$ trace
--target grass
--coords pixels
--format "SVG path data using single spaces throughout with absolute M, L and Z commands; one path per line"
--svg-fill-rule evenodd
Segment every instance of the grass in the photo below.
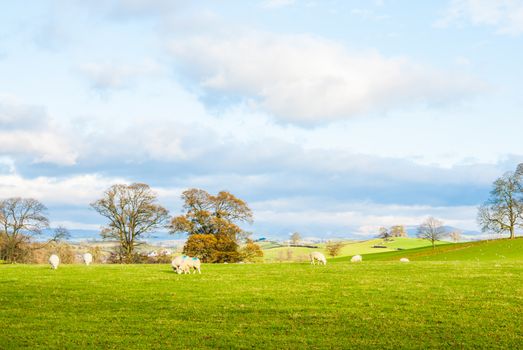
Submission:
M 308 264 L 254 264 L 204 265 L 202 275 L 175 275 L 167 265 L 102 265 L 94 266 L 64 265 L 55 271 L 43 265 L 0 265 L 0 349 L 98 348 L 102 349 L 121 348 L 146 349 L 157 348 L 196 349 L 239 348 L 281 349 L 396 348 L 521 348 L 523 343 L 523 264 L 517 260 L 495 263 L 470 261 L 445 262 L 423 261 L 401 264 L 395 261 L 365 261 L 359 265 L 346 262 L 329 263 L 325 266 L 312 266 Z
M 393 251 L 375 254 L 362 255 L 365 261 L 384 261 L 397 260 L 403 257 L 406 257 L 413 261 L 523 261 L 523 238 L 517 238 L 515 239 L 499 239 L 487 241 L 482 241 L 459 243 L 454 244 L 450 243 L 443 243 L 439 245 L 433 250 L 431 246 L 412 249 L 402 251 Z M 348 261 L 351 257 L 337 257 L 332 261 Z
M 357 254 L 366 254 L 379 253 L 398 250 L 398 248 L 405 249 L 410 249 L 429 246 L 430 242 L 421 239 L 413 238 L 394 238 L 392 241 L 384 242 L 383 239 L 375 239 L 364 241 L 346 241 L 344 246 L 340 251 L 339 256 L 344 257 L 350 257 Z M 313 251 L 319 251 L 328 256 L 324 243 L 317 244 L 318 248 L 292 247 L 281 246 L 266 243 L 261 246 L 264 251 L 264 260 L 267 262 L 274 262 L 279 260 L 279 256 L 282 255 L 285 259 L 287 256 L 287 251 L 291 251 L 292 256 L 290 260 L 308 260 L 309 253 Z M 388 248 L 372 248 L 376 245 L 383 245 Z M 438 245 L 445 244 L 450 244 L 447 242 L 437 242 Z

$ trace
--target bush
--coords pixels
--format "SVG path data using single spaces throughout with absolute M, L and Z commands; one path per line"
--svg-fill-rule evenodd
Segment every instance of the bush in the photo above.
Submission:
M 242 256 L 238 250 L 238 245 L 235 240 L 226 234 L 219 234 L 215 235 L 211 234 L 195 234 L 190 235 L 183 249 L 183 253 L 189 256 L 198 257 L 203 263 L 210 263 L 237 262 L 242 260 Z
M 328 254 L 332 257 L 333 257 L 337 256 L 344 245 L 344 243 L 339 241 L 328 241 L 326 244 L 326 249 Z
M 240 251 L 241 257 L 243 261 L 252 262 L 260 261 L 264 254 L 263 251 L 259 245 L 255 243 L 250 239 L 247 239 L 246 244 L 242 247 Z

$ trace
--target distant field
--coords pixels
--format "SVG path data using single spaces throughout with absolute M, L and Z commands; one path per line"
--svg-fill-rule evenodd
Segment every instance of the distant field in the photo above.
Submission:
M 500 239 L 485 241 L 470 242 L 451 244 L 442 244 L 434 249 L 431 247 L 424 247 L 416 248 L 405 251 L 392 251 L 379 254 L 368 254 L 363 256 L 364 260 L 380 260 L 384 261 L 391 260 L 399 260 L 399 258 L 406 257 L 414 261 L 511 261 L 523 261 L 523 238 L 511 239 Z M 341 257 L 330 260 L 333 261 L 348 261 L 351 257 Z
M 346 241 L 344 246 L 341 250 L 339 256 L 344 257 L 352 256 L 358 254 L 367 254 L 394 251 L 398 249 L 409 249 L 429 246 L 431 243 L 425 240 L 414 238 L 395 238 L 391 241 L 384 242 L 382 239 L 375 239 L 364 241 Z M 322 252 L 328 257 L 327 252 L 323 243 L 317 244 L 318 248 L 290 247 L 282 246 L 272 243 L 263 243 L 262 247 L 264 251 L 264 258 L 266 262 L 284 261 L 288 260 L 293 261 L 303 261 L 308 259 L 308 254 L 313 251 L 318 251 Z M 376 245 L 383 245 L 388 248 L 371 248 Z M 453 244 L 446 242 L 437 242 L 438 245 Z
M 520 261 L 482 262 L 471 261 L 453 262 L 415 261 L 409 264 L 401 264 L 395 261 L 364 261 L 363 263 L 331 262 L 324 266 L 312 266 L 308 264 L 254 264 L 204 265 L 202 275 L 175 275 L 168 265 L 101 265 L 88 267 L 77 265 L 61 266 L 56 272 L 42 265 L 0 265 L 0 349 L 94 348 L 99 349 L 201 349 L 260 348 L 296 349 L 303 348 L 328 349 L 351 348 L 499 348 L 518 349 L 523 343 L 523 265 Z

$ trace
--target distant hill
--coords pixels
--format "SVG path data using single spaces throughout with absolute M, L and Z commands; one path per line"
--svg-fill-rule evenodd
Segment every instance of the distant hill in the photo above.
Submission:
M 399 249 L 406 250 L 416 248 L 429 246 L 430 242 L 416 238 L 396 238 L 386 242 L 381 239 L 373 239 L 362 241 L 345 241 L 344 245 L 339 254 L 339 257 L 351 257 L 357 254 L 370 254 L 374 253 L 396 251 Z M 308 260 L 308 254 L 313 251 L 319 251 L 325 254 L 329 258 L 325 247 L 325 243 L 321 243 L 317 244 L 317 248 L 295 247 L 289 247 L 283 244 L 273 241 L 265 242 L 261 245 L 264 252 L 264 259 L 266 262 L 289 261 L 303 261 Z M 447 242 L 437 242 L 437 244 L 450 244 Z M 379 248 L 376 246 L 384 247 L 386 248 Z
M 451 244 L 453 243 L 439 245 L 434 249 L 431 247 L 423 247 L 402 251 L 394 251 L 375 254 L 368 254 L 364 255 L 364 261 L 381 260 L 397 260 L 402 257 L 408 258 L 412 261 L 504 261 L 523 260 L 523 236 L 515 239 L 500 239 L 479 241 Z M 339 257 L 338 261 L 347 260 Z
M 101 241 L 100 230 L 76 229 L 68 229 L 71 235 L 70 239 L 67 240 L 76 243 L 86 241 Z M 147 236 L 144 240 L 150 243 L 160 243 L 166 241 L 178 241 L 186 236 L 182 235 L 171 235 L 166 232 L 156 232 Z M 53 232 L 53 229 L 46 229 L 40 237 L 37 237 L 37 240 L 45 240 L 52 236 Z

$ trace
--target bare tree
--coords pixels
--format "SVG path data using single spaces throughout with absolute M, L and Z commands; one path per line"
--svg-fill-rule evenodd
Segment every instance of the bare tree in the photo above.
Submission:
M 301 240 L 302 239 L 300 234 L 297 232 L 295 232 L 291 234 L 290 239 L 291 243 L 295 245 L 299 243 Z
M 386 241 L 388 241 L 392 235 L 390 231 L 385 227 L 380 227 L 379 229 L 378 238 L 381 238 L 385 240 Z
M 345 245 L 343 242 L 339 241 L 329 241 L 326 243 L 326 247 L 325 247 L 329 255 L 333 257 L 339 255 L 340 251 L 343 247 Z
M 461 231 L 457 230 L 455 230 L 449 234 L 450 239 L 451 238 L 453 242 L 459 242 L 461 239 L 462 234 Z
M 492 232 L 500 234 L 508 232 L 511 239 L 515 238 L 515 232 L 517 227 L 523 227 L 523 187 L 522 183 L 523 173 L 523 167 L 521 163 L 515 172 L 508 172 L 494 182 L 489 199 L 478 209 L 478 222 L 483 232 Z
M 150 188 L 147 184 L 137 183 L 129 185 L 121 184 L 113 185 L 105 192 L 103 197 L 91 204 L 92 208 L 109 220 L 108 225 L 101 232 L 102 237 L 106 239 L 113 239 L 119 241 L 119 255 L 122 262 L 130 263 L 133 261 L 135 248 L 140 243 L 139 239 L 156 229 L 164 227 L 169 219 L 168 211 L 157 203 L 157 196 Z
M 418 228 L 417 237 L 431 241 L 433 249 L 435 248 L 435 242 L 441 240 L 447 233 L 443 225 L 443 222 L 432 217 L 428 217 Z
M 29 243 L 32 237 L 41 234 L 42 230 L 49 227 L 49 221 L 46 215 L 46 207 L 36 199 L 15 197 L 0 201 L 0 234 L 2 243 L 0 249 L 1 259 L 10 262 L 16 262 L 21 259 L 24 252 L 23 246 Z

